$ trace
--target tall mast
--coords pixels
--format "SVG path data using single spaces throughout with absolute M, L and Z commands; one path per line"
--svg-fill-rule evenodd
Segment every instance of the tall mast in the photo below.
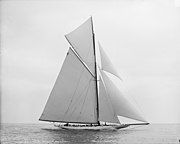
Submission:
M 96 89 L 96 93 L 97 107 L 96 106 L 97 112 L 97 117 L 98 125 L 100 125 L 99 118 L 99 105 L 98 92 L 98 86 L 97 81 L 98 83 L 97 78 L 97 69 L 96 56 L 95 42 L 95 36 L 93 28 L 93 24 L 92 17 L 91 18 L 92 26 L 93 40 L 94 55 L 95 69 L 95 77 L 96 85 L 95 83 Z

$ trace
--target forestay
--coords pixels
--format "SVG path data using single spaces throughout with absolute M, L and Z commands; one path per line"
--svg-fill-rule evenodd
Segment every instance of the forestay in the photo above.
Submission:
M 97 123 L 96 101 L 95 84 L 95 79 L 79 60 L 77 56 L 73 51 L 70 48 L 66 57 L 60 72 L 58 76 L 52 91 L 48 100 L 44 110 L 40 118 L 40 120 L 49 121 L 69 122 L 88 123 Z

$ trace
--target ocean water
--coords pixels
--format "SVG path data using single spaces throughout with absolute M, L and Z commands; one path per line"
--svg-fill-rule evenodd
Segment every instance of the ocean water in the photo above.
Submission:
M 139 126 L 131 128 L 118 130 L 116 131 L 95 131 L 79 130 L 81 131 L 75 130 L 64 130 L 54 127 L 53 124 L 1 124 L 1 143 L 4 144 L 60 144 L 65 143 L 69 144 L 90 143 L 104 143 L 133 144 L 180 144 L 179 139 L 180 141 L 180 124 L 153 124 L 146 126 Z

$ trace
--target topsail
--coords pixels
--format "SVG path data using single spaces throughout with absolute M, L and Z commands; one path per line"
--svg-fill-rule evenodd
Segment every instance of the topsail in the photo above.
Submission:
M 118 73 L 114 67 L 112 63 L 105 52 L 100 44 L 99 42 L 99 47 L 101 58 L 101 66 L 102 64 L 101 69 L 110 73 L 114 75 L 120 79 L 122 80 Z
M 94 75 L 95 73 L 95 68 L 94 64 L 95 60 L 94 56 L 93 41 L 93 37 L 92 22 L 92 18 L 89 18 L 89 19 L 76 29 L 68 34 L 65 35 L 66 38 L 70 44 L 82 59 L 86 64 L 89 68 Z

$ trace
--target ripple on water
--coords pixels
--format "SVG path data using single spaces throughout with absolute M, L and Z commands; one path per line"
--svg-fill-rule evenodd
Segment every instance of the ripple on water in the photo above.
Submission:
M 138 127 L 130 129 L 113 131 L 91 131 L 83 130 L 85 131 L 79 130 L 81 131 L 75 130 L 65 130 L 59 129 L 50 124 L 5 124 L 1 125 L 1 142 L 4 144 L 11 144 L 15 143 L 22 144 L 39 144 L 39 143 L 43 144 L 54 143 L 52 144 L 67 143 L 107 143 L 136 144 L 140 144 L 144 143 L 149 144 L 177 144 L 179 143 L 180 135 L 180 124 L 153 124 L 146 126 Z

